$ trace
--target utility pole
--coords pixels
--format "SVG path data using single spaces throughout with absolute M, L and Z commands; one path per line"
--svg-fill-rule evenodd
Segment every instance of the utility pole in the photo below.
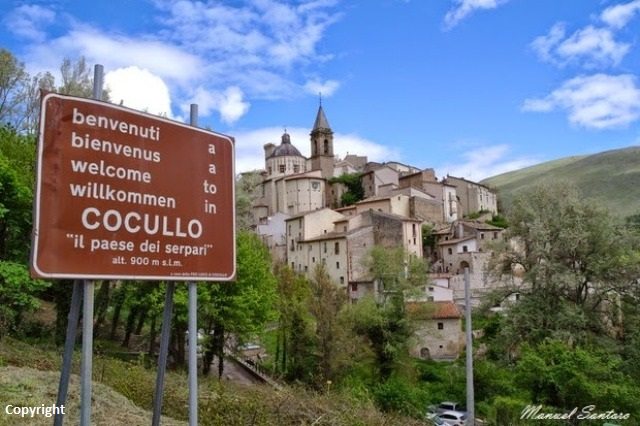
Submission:
M 473 426 L 475 423 L 475 401 L 474 394 L 473 371 L 473 354 L 472 327 L 470 285 L 469 268 L 465 266 L 464 271 L 465 295 L 465 318 L 466 340 L 466 402 L 468 418 L 468 424 Z

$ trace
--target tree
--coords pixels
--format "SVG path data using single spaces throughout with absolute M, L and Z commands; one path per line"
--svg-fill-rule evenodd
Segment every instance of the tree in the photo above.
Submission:
M 0 124 L 3 125 L 9 124 L 17 128 L 16 123 L 20 121 L 17 117 L 24 101 L 24 88 L 28 80 L 28 75 L 24 68 L 24 64 L 19 62 L 12 53 L 5 49 L 0 49 Z
M 21 138 L 11 129 L 1 128 L 0 133 L 0 260 L 9 260 L 26 264 L 28 257 L 28 250 L 31 231 L 32 215 L 32 191 L 25 181 L 25 176 L 21 174 L 20 163 L 17 170 L 4 155 L 6 148 L 13 142 L 22 144 Z
M 64 59 L 60 67 L 60 71 L 62 80 L 62 84 L 58 88 L 58 93 L 68 95 L 90 98 L 93 96 L 93 71 L 91 65 L 89 65 L 83 55 L 75 61 L 68 58 Z M 108 100 L 108 93 L 103 92 L 103 99 Z
M 324 265 L 320 264 L 314 270 L 313 277 L 310 282 L 311 288 L 310 311 L 315 320 L 316 340 L 316 349 L 318 361 L 318 385 L 322 386 L 328 381 L 334 381 L 344 359 L 339 351 L 344 340 L 344 330 L 339 326 L 338 316 L 346 301 L 346 293 L 340 290 L 332 281 Z
M 312 327 L 312 318 L 309 312 L 310 300 L 310 289 L 309 282 L 301 275 L 297 274 L 287 265 L 281 264 L 276 266 L 277 290 L 278 330 L 274 366 L 276 372 L 281 372 L 288 380 L 298 380 L 310 383 L 313 375 L 314 360 L 312 355 L 315 348 Z
M 32 280 L 29 276 L 27 268 L 22 264 L 8 261 L 0 260 L 0 339 L 7 331 L 13 331 L 19 327 L 24 314 L 38 307 L 38 302 L 36 296 L 44 289 L 50 285 L 46 282 L 38 280 Z
M 522 347 L 522 355 L 515 369 L 515 381 L 522 388 L 528 390 L 533 404 L 543 404 L 566 409 L 586 406 L 585 401 L 598 407 L 612 407 L 616 411 L 630 413 L 634 416 L 639 412 L 637 402 L 640 397 L 640 392 L 635 381 L 622 373 L 620 358 L 609 351 L 592 348 L 588 350 L 582 347 L 572 347 L 558 340 L 546 340 L 533 348 L 527 344 Z
M 271 260 L 268 250 L 259 239 L 257 235 L 247 231 L 238 231 L 237 236 L 237 266 L 236 281 L 232 283 L 208 284 L 203 284 L 201 294 L 201 323 L 207 324 L 207 333 L 213 332 L 212 338 L 207 342 L 205 349 L 210 360 L 213 354 L 218 358 L 219 363 L 218 367 L 219 377 L 222 375 L 223 365 L 224 343 L 228 335 L 233 334 L 240 342 L 259 332 L 268 320 L 274 319 L 274 308 L 276 289 L 276 281 L 271 269 Z M 205 361 L 205 373 L 209 367 Z
M 513 270 L 523 270 L 522 285 L 517 289 L 507 289 L 521 293 L 520 301 L 511 308 L 503 331 L 509 335 L 507 340 L 513 344 L 523 340 L 540 341 L 548 336 L 567 341 L 583 341 L 593 334 L 606 334 L 611 330 L 607 324 L 616 316 L 606 312 L 619 306 L 620 297 L 633 294 L 639 270 L 640 260 L 636 239 L 623 227 L 618 226 L 607 211 L 580 196 L 576 189 L 566 184 L 558 183 L 538 187 L 514 200 L 508 219 L 510 226 L 506 232 L 507 241 L 497 246 L 492 266 L 494 276 L 511 279 Z
M 376 302 L 373 298 L 361 301 L 353 308 L 355 322 L 354 329 L 356 333 L 367 338 L 375 356 L 379 377 L 383 380 L 388 379 L 396 367 L 397 362 L 407 351 L 407 343 L 412 334 L 411 320 L 408 315 L 405 308 L 406 298 L 414 293 L 419 286 L 424 284 L 426 276 L 427 266 L 423 259 L 408 255 L 403 248 L 386 248 L 377 245 L 370 252 L 366 263 L 371 273 L 373 279 L 379 283 L 382 295 Z
M 347 187 L 347 191 L 341 195 L 341 206 L 346 206 L 351 205 L 363 199 L 364 197 L 364 189 L 361 182 L 361 173 L 346 174 L 346 173 L 340 176 L 331 178 L 329 181 L 330 184 L 337 183 L 341 183 Z
M 254 223 L 252 208 L 253 202 L 259 197 L 258 190 L 259 192 L 262 177 L 258 171 L 254 171 L 250 172 L 242 173 L 236 181 L 236 225 L 237 229 L 249 230 Z
M 37 131 L 40 115 L 40 107 L 41 95 L 42 91 L 51 92 L 55 91 L 55 80 L 52 74 L 48 71 L 43 73 L 39 73 L 35 76 L 27 80 L 24 86 L 23 93 L 22 113 L 20 116 L 20 121 L 14 125 L 20 132 L 30 135 L 35 135 Z

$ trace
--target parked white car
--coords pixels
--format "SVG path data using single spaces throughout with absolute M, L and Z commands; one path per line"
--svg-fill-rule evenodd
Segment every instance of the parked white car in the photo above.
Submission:
M 466 423 L 467 417 L 466 413 L 458 411 L 444 411 L 438 415 L 442 420 L 448 423 L 452 426 L 466 426 L 467 422 Z
M 446 401 L 442 402 L 436 406 L 430 406 L 430 411 L 437 413 L 442 413 L 446 411 L 450 411 L 465 412 L 465 410 L 462 406 L 462 405 L 456 402 Z
M 451 424 L 443 420 L 439 415 L 432 413 L 431 414 L 427 414 L 426 418 L 428 422 L 427 424 L 429 425 L 442 426 L 452 426 Z

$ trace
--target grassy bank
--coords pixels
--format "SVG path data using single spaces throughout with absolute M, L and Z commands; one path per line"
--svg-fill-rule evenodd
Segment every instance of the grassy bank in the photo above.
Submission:
M 290 387 L 278 392 L 266 386 L 243 386 L 210 378 L 199 378 L 199 423 L 203 425 L 415 425 L 422 423 L 410 418 L 382 413 L 375 408 L 373 402 L 350 396 L 340 392 L 321 394 L 297 387 Z M 151 419 L 152 397 L 156 374 L 155 369 L 147 369 L 139 362 L 127 362 L 104 356 L 94 356 L 93 422 L 99 425 L 130 425 L 149 424 Z M 5 338 L 0 343 L 0 400 L 10 404 L 23 406 L 32 405 L 51 404 L 55 402 L 59 375 L 60 354 L 54 347 Z M 166 377 L 166 387 L 164 397 L 163 414 L 169 417 L 162 424 L 183 424 L 187 417 L 187 377 L 183 371 L 169 371 Z M 73 375 L 70 385 L 68 424 L 77 424 L 79 416 L 78 400 L 79 390 L 79 377 Z M 51 419 L 42 418 L 26 420 L 22 423 L 2 412 L 0 416 L 0 425 L 18 424 L 51 424 Z M 74 373 L 79 372 L 79 353 L 74 356 Z

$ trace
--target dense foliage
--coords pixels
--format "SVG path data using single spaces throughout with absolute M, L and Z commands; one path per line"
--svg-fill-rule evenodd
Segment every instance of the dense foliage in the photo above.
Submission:
M 360 201 L 364 198 L 364 189 L 361 182 L 361 173 L 353 173 L 349 174 L 345 173 L 337 177 L 334 177 L 329 180 L 329 184 L 340 183 L 346 186 L 347 191 L 342 194 L 341 200 L 341 206 L 348 206 Z

